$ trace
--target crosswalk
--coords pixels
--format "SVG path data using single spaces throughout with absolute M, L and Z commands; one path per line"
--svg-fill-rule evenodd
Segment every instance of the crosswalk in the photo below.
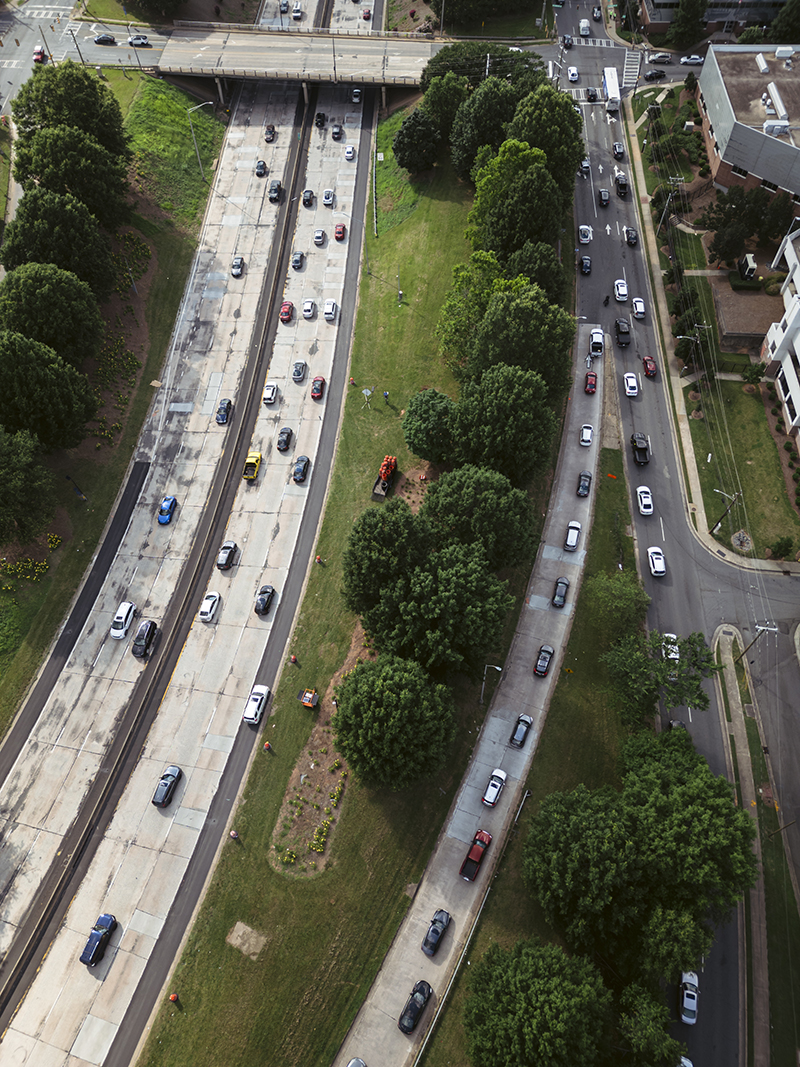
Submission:
M 641 52 L 630 49 L 626 50 L 621 87 L 624 88 L 634 86 L 637 84 L 642 57 Z
M 613 47 L 617 46 L 617 42 L 606 38 L 601 39 L 591 38 L 583 38 L 579 36 L 573 38 L 573 44 L 576 45 L 602 47 Z

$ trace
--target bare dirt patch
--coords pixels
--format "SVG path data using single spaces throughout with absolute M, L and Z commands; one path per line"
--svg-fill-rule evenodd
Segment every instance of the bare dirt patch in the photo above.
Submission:
M 258 959 L 259 955 L 267 941 L 266 937 L 241 922 L 237 922 L 226 938 L 226 942 L 254 961 Z

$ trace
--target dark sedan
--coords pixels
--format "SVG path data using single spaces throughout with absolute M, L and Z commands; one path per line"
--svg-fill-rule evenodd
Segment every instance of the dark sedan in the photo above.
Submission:
M 306 456 L 301 456 L 296 459 L 292 477 L 295 483 L 300 484 L 305 482 L 310 464 L 310 459 Z
M 182 772 L 180 768 L 176 766 L 168 766 L 159 780 L 152 801 L 153 805 L 164 808 L 168 806 L 172 799 L 176 788 L 182 776 Z
M 232 540 L 226 540 L 221 547 L 216 563 L 216 567 L 221 571 L 231 569 L 233 565 L 238 549 L 236 542 Z
M 103 959 L 105 951 L 112 934 L 118 925 L 114 915 L 110 914 L 104 914 L 99 916 L 90 934 L 86 945 L 80 957 L 80 961 L 88 966 L 93 967 Z
M 413 1032 L 426 1005 L 432 994 L 431 986 L 426 981 L 418 981 L 415 985 L 398 1022 L 399 1029 L 404 1033 L 409 1034 Z
M 293 436 L 293 432 L 291 428 L 287 427 L 283 427 L 279 432 L 276 447 L 278 451 L 284 452 L 289 449 Z
M 218 407 L 216 414 L 216 422 L 221 425 L 227 424 L 229 420 L 232 408 L 232 401 L 229 399 L 222 399 Z
M 551 661 L 555 651 L 553 647 L 544 643 L 540 648 L 536 662 L 534 666 L 534 674 L 540 677 L 545 677 L 548 673 Z
M 651 82 L 662 80 L 666 77 L 666 72 L 657 68 L 647 72 L 644 76 L 644 81 Z
M 275 590 L 273 586 L 266 584 L 259 589 L 254 608 L 254 612 L 258 615 L 266 615 L 269 611 L 273 598 L 274 600 Z
M 592 480 L 592 474 L 587 470 L 582 470 L 579 475 L 576 492 L 579 497 L 588 497 Z
M 582 256 L 580 262 L 580 269 L 582 275 L 591 275 L 591 257 L 587 256 Z
M 565 577 L 559 577 L 556 581 L 552 601 L 553 606 L 560 608 L 564 606 L 566 602 L 567 594 L 570 584 L 569 580 Z
M 450 921 L 450 914 L 445 910 L 440 909 L 436 911 L 432 919 L 427 933 L 423 941 L 421 946 L 423 953 L 432 958 L 437 952 L 444 934 Z
M 102 45 L 116 45 L 116 39 L 112 34 L 102 33 L 104 34 L 99 34 L 94 37 L 94 43 Z

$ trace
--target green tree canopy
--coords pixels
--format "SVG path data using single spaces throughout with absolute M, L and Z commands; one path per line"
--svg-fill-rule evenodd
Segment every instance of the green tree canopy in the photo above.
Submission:
M 430 462 L 437 464 L 448 462 L 453 453 L 452 426 L 455 415 L 456 403 L 445 394 L 433 389 L 425 389 L 412 397 L 408 405 L 402 422 L 404 437 L 408 448 L 415 455 Z
M 454 734 L 454 708 L 452 694 L 447 686 L 433 682 L 418 664 L 394 656 L 381 654 L 374 662 L 361 663 L 345 675 L 337 691 L 338 708 L 332 720 L 337 746 L 357 776 L 369 785 L 401 789 L 437 771 L 444 761 Z
M 800 0 L 789 0 L 781 7 L 770 27 L 769 34 L 770 40 L 776 43 L 796 43 L 800 38 Z
M 99 353 L 103 332 L 103 325 L 94 295 L 88 284 L 73 274 L 49 263 L 27 263 L 6 274 L 0 283 L 0 329 L 22 334 L 49 347 L 66 362 L 79 367 L 85 359 L 94 359 Z
M 553 247 L 541 242 L 535 243 L 528 241 L 519 249 L 510 255 L 506 261 L 506 273 L 509 278 L 525 277 L 532 285 L 538 285 L 546 295 L 551 304 L 563 306 L 565 301 L 566 285 L 565 271 Z
M 89 383 L 85 376 L 58 357 L 51 349 L 18 333 L 0 332 L 0 395 L 13 399 L 13 403 L 5 403 L 2 414 L 2 425 L 12 435 L 24 429 L 36 436 L 46 450 L 74 447 L 84 439 L 86 422 L 94 415 L 97 405 Z
M 574 190 L 575 175 L 585 154 L 585 148 L 582 134 L 583 118 L 575 112 L 571 95 L 563 92 L 548 84 L 543 84 L 521 101 L 507 130 L 507 136 L 542 150 L 545 154 L 547 167 L 557 186 L 562 192 L 562 206 L 567 206 Z
M 494 471 L 468 465 L 443 475 L 428 487 L 420 514 L 429 524 L 440 547 L 456 540 L 464 544 L 480 544 L 495 571 L 531 558 L 534 548 L 534 522 L 530 500 L 524 492 L 514 488 L 506 477 Z
M 430 117 L 443 139 L 449 143 L 452 128 L 458 108 L 469 96 L 469 82 L 465 76 L 450 70 L 444 76 L 433 77 L 425 94 L 422 106 L 426 114 Z
M 113 91 L 97 77 L 93 69 L 67 59 L 59 61 L 58 65 L 45 64 L 36 66 L 31 76 L 19 89 L 11 104 L 12 113 L 18 132 L 20 144 L 25 144 L 38 130 L 65 125 L 76 128 L 92 136 L 95 141 L 116 157 L 127 158 L 129 154 L 128 138 L 125 132 L 121 107 Z
M 392 146 L 396 163 L 414 174 L 433 166 L 437 158 L 441 136 L 433 119 L 423 108 L 418 107 L 406 117 L 395 136 Z
M 69 193 L 86 206 L 89 211 L 107 229 L 112 230 L 127 218 L 129 212 L 126 200 L 128 189 L 126 157 L 113 154 L 99 144 L 91 135 L 80 129 L 63 125 L 38 130 L 19 144 L 15 152 L 14 176 L 26 193 L 39 187 L 61 195 Z
M 451 138 L 451 159 L 456 172 L 463 180 L 469 176 L 479 150 L 484 145 L 489 145 L 495 152 L 505 139 L 505 126 L 512 118 L 517 105 L 517 95 L 510 83 L 496 77 L 490 77 L 481 83 L 471 96 L 460 105 L 454 121 Z
M 666 35 L 667 43 L 678 48 L 684 48 L 700 40 L 704 35 L 702 19 L 706 8 L 706 0 L 680 0 L 677 11 L 675 13 Z
M 440 352 L 450 366 L 458 366 L 466 360 L 474 335 L 482 320 L 494 292 L 511 287 L 494 253 L 474 252 L 466 264 L 460 264 L 453 268 L 453 285 L 444 302 L 436 329 L 436 334 L 440 341 Z
M 0 261 L 7 270 L 14 270 L 27 262 L 49 263 L 74 274 L 89 285 L 100 303 L 108 298 L 113 290 L 116 274 L 107 241 L 100 231 L 99 224 L 82 203 L 70 195 L 62 196 L 43 189 L 35 189 L 24 194 L 20 201 L 14 218 L 6 227 L 0 254 Z
M 470 86 L 477 87 L 487 77 L 487 57 L 490 76 L 502 78 L 512 83 L 526 86 L 532 81 L 542 81 L 545 76 L 544 64 L 539 56 L 528 53 L 513 52 L 508 46 L 496 42 L 478 41 L 463 41 L 440 49 L 427 63 L 421 77 L 421 91 L 426 94 L 433 79 L 444 76 L 450 71 L 466 78 Z M 434 0 L 433 9 L 437 15 L 441 15 L 440 0 Z
M 722 669 L 715 661 L 702 633 L 694 632 L 685 637 L 678 637 L 674 643 L 678 650 L 679 658 L 675 660 L 665 656 L 665 635 L 653 630 L 646 638 L 638 634 L 622 639 L 600 658 L 621 690 L 636 707 L 642 707 L 643 700 L 653 703 L 660 695 L 668 709 L 685 705 L 697 710 L 707 710 L 711 702 L 702 687 L 702 680 Z
M 585 580 L 585 590 L 592 617 L 605 634 L 613 639 L 639 627 L 644 623 L 648 606 L 651 601 L 635 571 L 600 572 Z
M 53 475 L 39 462 L 40 442 L 24 428 L 10 434 L 0 425 L 0 482 L 2 486 L 3 507 L 0 511 L 0 545 L 16 541 L 24 545 L 40 534 L 50 520 L 54 510 Z
M 637 984 L 632 984 L 624 989 L 620 998 L 620 1012 L 617 1024 L 619 1033 L 624 1045 L 624 1062 L 631 1067 L 669 1067 L 680 1064 L 680 1058 L 685 1048 L 669 1034 L 670 1016 L 666 1005 L 652 991 Z
M 520 1067 L 589 1067 L 605 1061 L 612 999 L 594 965 L 582 957 L 569 957 L 556 945 L 520 941 L 508 951 L 495 942 L 472 969 L 468 997 L 463 1011 L 472 1067 L 493 1067 L 510 1064 Z
M 745 225 L 739 222 L 734 222 L 716 231 L 709 245 L 709 259 L 719 264 L 737 259 L 742 252 L 749 234 Z

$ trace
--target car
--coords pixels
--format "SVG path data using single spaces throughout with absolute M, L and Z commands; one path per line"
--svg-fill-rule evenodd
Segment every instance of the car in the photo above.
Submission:
M 506 782 L 507 776 L 506 772 L 498 768 L 492 771 L 482 797 L 482 803 L 490 807 L 494 807 L 498 801 Z
M 602 10 L 600 6 L 594 6 L 592 9 L 592 17 L 594 21 L 602 21 Z
M 589 158 L 584 158 L 580 165 L 580 173 L 584 176 L 588 177 L 591 171 L 591 166 Z
M 591 329 L 589 351 L 592 356 L 601 356 L 604 351 L 604 333 L 602 329 L 598 328 Z
M 259 588 L 254 607 L 254 612 L 258 615 L 266 615 L 269 611 L 273 599 L 276 591 L 272 585 L 266 584 Z
M 371 18 L 371 11 L 369 8 L 365 8 L 362 13 L 362 19 L 365 21 L 369 21 Z
M 683 65 L 702 65 L 704 61 L 703 57 L 695 54 L 681 57 L 680 62 Z
M 231 273 L 233 277 L 238 277 L 242 276 L 244 267 L 245 261 L 243 256 L 238 255 L 233 257 L 231 265 Z
M 352 161 L 355 157 L 355 149 L 352 145 L 348 145 L 345 150 L 345 159 L 348 161 Z
M 243 721 L 251 725 L 258 725 L 261 719 L 265 707 L 270 694 L 268 686 L 254 685 L 246 702 L 242 717 Z
M 157 515 L 158 524 L 165 525 L 170 524 L 177 504 L 177 499 L 173 496 L 168 496 L 163 499 Z
M 279 179 L 273 179 L 270 183 L 268 194 L 269 201 L 273 203 L 279 203 L 281 198 L 282 184 Z
M 645 72 L 644 77 L 644 81 L 649 82 L 654 82 L 666 78 L 666 72 L 658 68 Z
M 323 128 L 325 124 L 325 114 L 321 112 L 317 112 L 315 115 L 314 124 L 317 128 Z
M 594 372 L 587 372 L 585 376 L 585 384 L 584 391 L 588 394 L 593 394 L 596 392 L 597 384 L 597 374 Z
M 149 47 L 149 41 L 147 36 L 142 34 L 136 34 L 128 37 L 128 44 L 133 47 Z
M 644 302 L 642 298 L 633 298 L 631 303 L 633 316 L 636 319 L 644 319 L 646 314 Z
M 579 543 L 582 531 L 582 524 L 575 519 L 568 523 L 564 544 L 564 551 L 576 551 Z
M 326 300 L 324 305 L 323 316 L 326 321 L 335 322 L 337 309 L 336 301 L 332 299 Z
M 637 465 L 645 465 L 649 463 L 649 441 L 647 436 L 642 432 L 635 432 L 631 435 L 630 440 L 633 452 L 634 463 Z
M 685 731 L 689 731 L 686 723 L 681 720 L 674 719 L 670 719 L 668 723 L 670 730 L 677 729 L 681 729 Z
M 578 81 L 578 73 L 577 68 L 573 66 L 569 66 L 567 71 L 568 77 L 569 82 L 573 83 Z
M 431 986 L 426 981 L 420 980 L 414 986 L 401 1015 L 398 1024 L 399 1029 L 404 1033 L 409 1034 L 413 1032 L 426 1005 L 432 994 Z M 363 14 L 368 18 L 368 11 Z
M 284 301 L 281 305 L 279 314 L 279 318 L 282 323 L 291 323 L 293 316 L 293 303 L 290 301 Z
M 302 194 L 302 202 L 303 206 L 308 207 L 312 207 L 314 199 L 314 192 L 310 189 L 305 189 Z
M 428 930 L 421 945 L 422 951 L 426 956 L 433 957 L 440 947 L 441 941 L 450 921 L 450 915 L 446 910 L 440 909 L 434 913 Z
M 615 184 L 616 192 L 619 198 L 623 199 L 627 196 L 628 190 L 628 183 L 627 176 L 621 172 L 615 175 Z
M 285 452 L 290 448 L 293 437 L 293 430 L 289 427 L 282 427 L 279 432 L 276 444 L 276 449 L 281 452 Z
M 158 630 L 157 624 L 151 620 L 145 620 L 140 624 L 131 646 L 131 651 L 134 657 L 139 658 L 145 658 L 148 654 L 157 634 Z
M 266 405 L 270 405 L 274 403 L 278 396 L 278 388 L 277 384 L 269 382 L 265 384 L 263 395 L 263 403 Z
M 628 298 L 628 289 L 627 282 L 623 279 L 617 279 L 614 283 L 614 297 L 617 302 L 626 302 Z
M 591 257 L 587 256 L 582 256 L 580 260 L 580 269 L 582 275 L 591 275 Z
M 208 591 L 203 599 L 198 615 L 199 620 L 203 622 L 212 622 L 220 601 L 220 593 L 213 591 Z
M 312 380 L 311 394 L 311 398 L 317 400 L 323 398 L 326 381 L 323 376 L 317 376 Z
M 33 63 L 44 63 L 46 60 L 46 53 L 44 48 L 41 44 L 34 46 L 33 55 Z
M 524 746 L 528 733 L 533 724 L 533 719 L 528 714 L 521 714 L 518 717 L 509 739 L 509 743 L 512 747 L 521 748 Z
M 301 269 L 303 266 L 305 256 L 302 251 L 293 251 L 291 258 L 291 265 L 292 269 L 297 270 Z
M 90 967 L 94 967 L 102 960 L 111 937 L 118 924 L 114 914 L 104 914 L 99 916 L 89 936 L 87 943 L 80 956 L 80 962 Z
M 106 33 L 95 35 L 93 43 L 101 45 L 116 45 L 116 40 L 114 36 Z
M 624 383 L 625 395 L 628 397 L 636 397 L 638 394 L 638 381 L 636 375 L 632 373 L 626 373 L 624 376 Z
M 655 378 L 657 373 L 657 367 L 654 359 L 650 356 L 643 356 L 642 360 L 645 376 L 649 378 Z
M 344 241 L 346 232 L 346 227 L 344 223 L 336 224 L 334 231 L 334 237 L 336 241 Z
M 593 426 L 590 424 L 585 424 L 581 427 L 579 439 L 580 445 L 587 447 L 592 444 L 593 436 Z
M 224 398 L 219 403 L 215 418 L 217 423 L 221 425 L 226 425 L 229 421 L 232 409 L 232 400 L 228 398 Z
M 610 193 L 608 189 L 603 188 L 598 190 L 598 200 L 601 207 L 608 207 L 610 203 Z
M 612 145 L 612 152 L 614 160 L 622 160 L 624 157 L 624 144 L 620 142 L 614 142 Z
M 587 497 L 589 494 L 592 480 L 592 476 L 591 472 L 587 470 L 582 470 L 579 475 L 576 491 L 578 497 Z
M 270 123 L 265 126 L 264 137 L 266 143 L 273 143 L 275 139 L 276 135 L 276 130 L 275 125 Z
M 648 62 L 652 64 L 661 64 L 670 65 L 672 62 L 672 57 L 671 53 L 665 52 L 654 52 L 649 55 Z
M 131 602 L 121 602 L 111 623 L 110 635 L 113 639 L 120 640 L 125 638 L 137 614 L 137 609 L 135 604 Z
M 627 347 L 630 343 L 630 336 L 631 334 L 629 320 L 620 318 L 615 320 L 615 331 L 617 344 L 621 347 Z
M 570 584 L 569 580 L 565 577 L 559 577 L 556 581 L 554 588 L 553 596 L 551 602 L 554 607 L 560 608 L 565 606 L 567 594 Z
M 332 207 L 334 200 L 334 191 L 331 189 L 327 189 L 323 191 L 322 205 Z
M 533 671 L 536 676 L 543 677 L 547 676 L 552 658 L 555 653 L 554 647 L 544 643 L 540 648 L 536 661 L 534 665 Z
M 303 382 L 305 378 L 307 367 L 305 360 L 297 360 L 293 363 L 292 372 L 292 381 L 299 384 Z
M 642 516 L 648 516 L 653 514 L 654 509 L 652 495 L 650 488 L 643 485 L 636 488 L 636 493 L 638 509 Z
M 638 233 L 635 228 L 624 226 L 622 232 L 627 245 L 634 248 L 638 243 Z
M 161 776 L 157 784 L 152 800 L 153 805 L 164 808 L 168 806 L 171 801 L 177 786 L 182 777 L 182 772 L 179 767 L 172 765 L 167 767 Z
M 359 87 L 355 87 L 352 91 L 351 99 L 353 104 L 360 104 L 362 100 L 363 90 Z
M 255 173 L 257 177 L 265 177 L 267 173 L 267 166 L 265 160 L 258 160 L 255 169 Z
M 590 87 L 586 89 L 587 97 L 587 102 L 597 102 L 598 98 L 598 90 L 594 87 Z
M 687 1025 L 695 1025 L 697 1017 L 698 997 L 698 980 L 696 972 L 682 972 L 679 990 L 679 1010 L 680 1020 Z
M 664 554 L 660 547 L 656 546 L 650 546 L 647 550 L 648 563 L 652 577 L 663 577 L 666 573 L 666 567 Z
M 216 565 L 217 569 L 223 571 L 231 569 L 234 563 L 238 548 L 237 542 L 231 540 L 226 540 L 221 547 L 217 558 Z
M 299 21 L 302 17 L 302 8 L 298 0 L 296 0 L 293 7 L 292 14 L 292 20 Z
M 573 44 L 573 40 L 571 34 L 564 34 L 562 38 L 563 47 L 566 49 L 572 48 Z
M 578 233 L 579 239 L 579 243 L 583 244 L 587 244 L 591 242 L 593 234 L 592 227 L 588 225 L 580 225 Z
M 347 1065 L 347 1067 L 367 1067 L 365 1061 L 360 1058 L 356 1057 L 351 1059 Z M 678 1067 L 686 1067 L 683 1063 Z M 688 1067 L 692 1067 L 691 1063 Z
M 670 633 L 664 633 L 662 636 L 662 654 L 665 660 L 669 662 L 669 666 L 668 677 L 670 681 L 676 681 L 678 674 L 678 666 L 680 659 L 680 652 L 677 635 Z
M 341 139 L 343 134 L 343 127 L 339 124 L 334 124 L 331 129 L 331 135 L 332 139 L 337 141 Z
M 301 456 L 296 459 L 292 475 L 293 481 L 297 484 L 301 484 L 305 482 L 310 464 L 310 459 L 306 456 Z
M 289 5 L 289 0 L 280 0 L 279 6 L 279 10 L 282 15 L 288 13 Z
M 313 241 L 316 246 L 323 246 L 325 242 L 325 231 L 321 229 L 316 229 L 314 232 Z
M 309 298 L 309 299 L 304 300 L 302 308 L 304 319 L 310 320 L 314 317 L 316 310 L 316 305 L 314 300 Z

